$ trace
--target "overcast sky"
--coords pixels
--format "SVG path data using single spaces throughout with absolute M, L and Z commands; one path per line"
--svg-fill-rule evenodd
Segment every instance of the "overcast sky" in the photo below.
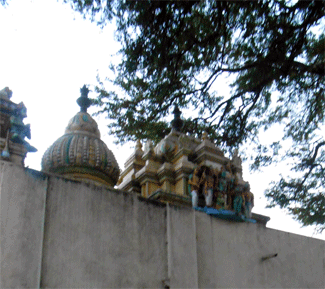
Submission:
M 27 108 L 27 116 L 25 123 L 31 123 L 31 137 L 30 143 L 38 149 L 38 153 L 29 153 L 25 165 L 37 170 L 41 169 L 40 164 L 43 153 L 55 140 L 62 136 L 68 121 L 80 110 L 75 101 L 80 95 L 80 88 L 85 84 L 96 84 L 97 70 L 102 75 L 106 74 L 109 62 L 118 58 L 114 55 L 117 51 L 119 46 L 114 40 L 114 29 L 113 24 L 101 29 L 72 11 L 69 6 L 53 0 L 11 0 L 6 8 L 0 7 L 0 53 L 1 57 L 0 68 L 0 89 L 8 86 L 13 92 L 12 101 L 18 103 L 23 101 Z M 268 227 L 318 238 L 325 239 L 325 232 L 321 235 L 313 235 L 313 228 L 300 228 L 300 224 L 292 220 L 292 218 L 279 209 L 265 209 L 266 202 L 263 193 L 270 181 L 278 177 L 278 168 L 273 167 L 265 170 L 261 173 L 250 173 L 247 167 L 244 163 L 244 179 L 250 182 L 252 191 L 255 196 L 256 203 L 253 212 L 272 217 Z M 103 140 L 113 152 L 121 168 L 124 169 L 124 163 L 134 147 L 133 143 L 122 146 L 113 144 L 114 137 L 108 136 L 106 127 L 107 121 L 104 117 L 95 117 L 98 123 Z M 89 97 L 96 97 L 91 92 Z

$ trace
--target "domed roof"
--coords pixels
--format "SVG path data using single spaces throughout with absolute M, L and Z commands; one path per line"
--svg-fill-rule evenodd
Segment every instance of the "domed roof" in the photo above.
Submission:
M 88 134 L 98 138 L 100 138 L 100 133 L 98 129 L 98 126 L 95 120 L 86 112 L 78 112 L 69 122 L 69 123 L 65 131 L 65 134 L 73 133 Z
M 42 160 L 42 170 L 55 173 L 60 174 L 78 179 L 87 179 L 97 183 L 102 183 L 113 187 L 117 183 L 120 170 L 115 158 L 113 154 L 106 145 L 100 138 L 100 134 L 96 121 L 87 113 L 87 109 L 90 105 L 90 101 L 88 98 L 88 90 L 85 86 L 81 89 L 82 95 L 77 102 L 81 107 L 81 111 L 76 114 L 70 121 L 65 131 L 65 134 L 53 143 L 44 154 Z

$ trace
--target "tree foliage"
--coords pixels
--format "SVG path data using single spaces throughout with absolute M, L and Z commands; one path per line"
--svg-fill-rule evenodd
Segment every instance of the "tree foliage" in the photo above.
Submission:
M 291 175 L 273 184 L 266 193 L 271 205 L 286 208 L 304 225 L 316 225 L 322 231 L 325 227 L 325 140 L 324 136 L 325 86 L 325 44 L 324 23 L 325 7 L 322 1 L 289 1 L 281 0 L 259 1 L 162 1 L 64 0 L 77 11 L 101 25 L 113 19 L 117 22 L 117 40 L 123 45 L 120 54 L 123 60 L 113 67 L 116 76 L 110 80 L 121 92 L 106 90 L 103 82 L 99 81 L 97 89 L 99 96 L 97 101 L 104 113 L 112 120 L 109 125 L 110 133 L 118 137 L 121 142 L 138 139 L 150 139 L 158 141 L 170 131 L 168 119 L 174 103 L 191 115 L 184 119 L 184 132 L 200 136 L 204 130 L 215 143 L 224 148 L 254 145 L 257 150 L 252 168 L 258 168 L 281 160 L 291 165 Z M 258 136 L 262 130 L 267 130 L 278 124 L 283 139 L 268 146 L 259 145 Z M 229 95 L 224 95 L 218 90 L 226 75 L 230 79 L 232 91 Z M 287 149 L 281 147 L 285 140 L 291 144 Z

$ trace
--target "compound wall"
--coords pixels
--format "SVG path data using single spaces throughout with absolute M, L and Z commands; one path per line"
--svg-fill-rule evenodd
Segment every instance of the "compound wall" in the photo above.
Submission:
M 324 254 L 324 241 L 270 229 L 258 224 L 229 222 L 220 220 L 189 208 L 179 207 L 151 202 L 135 195 L 70 180 L 19 167 L 7 162 L 0 162 L 1 222 L 1 288 L 131 288 L 262 288 L 324 288 L 325 259 Z M 278 256 L 262 261 L 262 258 L 274 254 Z

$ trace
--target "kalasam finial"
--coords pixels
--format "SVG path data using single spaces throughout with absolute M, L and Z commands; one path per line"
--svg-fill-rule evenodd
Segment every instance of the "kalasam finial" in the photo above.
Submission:
M 77 100 L 77 102 L 80 107 L 80 112 L 87 112 L 88 107 L 90 107 L 92 102 L 91 101 L 88 97 L 89 89 L 88 89 L 85 84 L 80 90 L 81 94 L 81 98 L 80 96 Z
M 174 116 L 174 118 L 172 122 L 171 122 L 173 130 L 174 128 L 175 130 L 180 132 L 183 126 L 183 121 L 180 117 L 181 115 L 181 111 L 179 109 L 177 104 L 175 104 L 175 107 L 173 112 Z

